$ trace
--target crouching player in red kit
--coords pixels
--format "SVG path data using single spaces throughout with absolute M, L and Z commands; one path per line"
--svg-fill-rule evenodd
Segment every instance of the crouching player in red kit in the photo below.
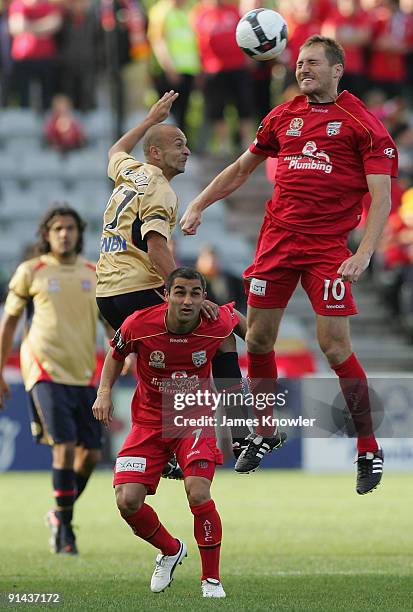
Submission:
M 210 488 L 216 465 L 223 462 L 222 454 L 216 445 L 215 433 L 203 435 L 199 429 L 189 437 L 164 437 L 162 426 L 163 390 L 174 383 L 177 374 L 189 381 L 206 380 L 211 377 L 211 362 L 217 351 L 224 353 L 233 349 L 233 331 L 239 324 L 239 317 L 230 304 L 220 306 L 217 321 L 206 321 L 201 318 L 201 308 L 206 295 L 206 284 L 202 274 L 190 268 L 178 268 L 169 275 L 165 293 L 167 302 L 136 312 L 127 318 L 111 342 L 113 350 L 107 355 L 93 412 L 96 418 L 108 425 L 112 418 L 113 409 L 111 389 L 121 372 L 126 355 L 137 353 L 138 384 L 132 402 L 132 429 L 125 441 L 116 461 L 114 480 L 117 505 L 121 515 L 136 534 L 159 550 L 151 583 L 152 592 L 162 592 L 172 581 L 173 572 L 186 556 L 187 549 L 185 543 L 171 535 L 160 521 L 154 510 L 145 503 L 146 496 L 155 494 L 164 465 L 171 453 L 175 453 L 184 473 L 185 490 L 194 520 L 194 533 L 200 552 L 202 567 L 202 593 L 204 597 L 222 598 L 226 595 L 220 581 L 219 564 L 222 528 L 220 518 L 210 494 Z

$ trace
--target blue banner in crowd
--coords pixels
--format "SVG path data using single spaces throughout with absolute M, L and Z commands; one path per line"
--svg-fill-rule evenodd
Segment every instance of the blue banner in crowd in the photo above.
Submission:
M 49 470 L 51 466 L 51 451 L 49 447 L 35 444 L 31 435 L 27 396 L 22 384 L 10 384 L 11 399 L 7 400 L 5 410 L 0 413 L 0 471 L 15 470 Z

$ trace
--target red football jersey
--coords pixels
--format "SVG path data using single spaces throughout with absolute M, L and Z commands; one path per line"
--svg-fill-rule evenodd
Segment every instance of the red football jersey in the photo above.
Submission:
M 377 174 L 397 175 L 397 153 L 396 146 L 382 123 L 372 115 L 360 100 L 345 90 L 337 98 L 335 102 L 320 104 L 310 103 L 306 96 L 297 96 L 292 100 L 273 109 L 266 117 L 258 129 L 256 140 L 250 147 L 252 153 L 278 158 L 278 162 L 272 199 L 267 204 L 267 213 L 280 226 L 293 231 L 315 234 L 346 234 L 358 224 L 362 213 L 362 198 L 368 190 L 366 175 Z
M 199 324 L 191 333 L 179 335 L 168 331 L 165 320 L 167 308 L 167 304 L 162 304 L 136 312 L 126 319 L 111 342 L 113 359 L 122 360 L 130 353 L 137 353 L 137 366 L 138 382 L 132 401 L 132 423 L 150 427 L 162 427 L 162 417 L 163 394 L 173 394 L 182 390 L 182 379 L 185 379 L 185 391 L 196 392 L 200 387 L 201 381 L 210 380 L 211 370 L 211 361 L 223 340 L 231 334 L 240 320 L 231 303 L 219 307 L 219 314 L 216 321 L 208 321 L 202 318 Z

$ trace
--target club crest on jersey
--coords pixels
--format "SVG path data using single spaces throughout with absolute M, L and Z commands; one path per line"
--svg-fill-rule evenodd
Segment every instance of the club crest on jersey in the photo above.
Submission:
M 334 136 L 339 134 L 342 123 L 342 122 L 335 121 L 327 123 L 326 132 L 328 136 Z
M 286 132 L 286 135 L 291 136 L 301 136 L 301 127 L 302 129 L 304 123 L 303 119 L 298 117 L 291 120 L 289 128 Z
M 56 293 L 60 291 L 60 284 L 58 279 L 53 279 L 53 278 L 48 280 L 48 292 L 52 293 Z
M 197 351 L 192 353 L 192 360 L 194 364 L 196 367 L 200 367 L 206 364 L 207 362 L 207 357 L 205 349 L 200 351 Z
M 149 365 L 152 367 L 157 368 L 165 368 L 165 355 L 162 351 L 158 350 L 156 350 L 151 352 L 149 361 Z

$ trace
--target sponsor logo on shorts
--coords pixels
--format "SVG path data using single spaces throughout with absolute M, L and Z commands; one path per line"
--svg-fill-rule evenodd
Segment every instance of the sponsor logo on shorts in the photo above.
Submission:
M 328 309 L 343 309 L 347 307 L 343 304 L 327 304 L 326 307 Z
M 165 358 L 165 354 L 161 351 L 160 350 L 156 350 L 156 351 L 151 352 L 150 357 L 149 364 L 151 367 L 158 368 L 165 368 L 165 364 L 164 362 Z
M 387 148 L 383 151 L 386 156 L 390 158 L 394 158 L 395 156 L 395 149 L 393 148 Z
M 302 118 L 297 117 L 291 120 L 289 128 L 286 132 L 286 135 L 291 136 L 301 136 L 301 129 L 303 126 L 304 122 Z
M 200 367 L 206 364 L 207 362 L 207 357 L 205 349 L 200 351 L 197 351 L 192 353 L 192 361 L 196 367 Z
M 146 468 L 146 458 L 138 457 L 123 456 L 117 458 L 115 471 L 116 473 L 123 472 L 145 472 Z
M 342 122 L 334 121 L 333 122 L 329 122 L 327 125 L 326 130 L 327 135 L 331 137 L 332 136 L 337 135 L 340 133 L 340 129 L 342 124 Z
M 265 280 L 258 279 L 254 278 L 252 278 L 250 285 L 250 293 L 251 293 L 258 296 L 265 296 L 266 292 L 267 281 Z
M 200 450 L 194 450 L 190 452 L 187 455 L 187 459 L 188 459 L 194 455 L 199 454 L 200 454 Z

